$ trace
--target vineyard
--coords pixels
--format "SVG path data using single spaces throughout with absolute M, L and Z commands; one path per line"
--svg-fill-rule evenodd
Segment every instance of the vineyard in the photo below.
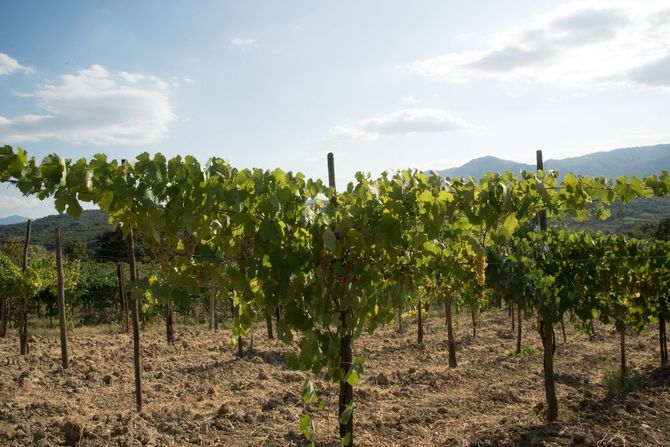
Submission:
M 140 154 L 133 162 L 110 160 L 100 153 L 91 159 L 69 160 L 53 154 L 38 162 L 22 149 L 0 147 L 0 179 L 28 195 L 53 199 L 58 212 L 78 217 L 85 202 L 101 208 L 124 234 L 126 253 L 110 256 L 104 267 L 93 267 L 63 256 L 58 229 L 51 252 L 30 242 L 30 222 L 23 243 L 0 255 L 1 351 L 6 360 L 0 390 L 6 404 L 0 411 L 0 439 L 9 445 L 25 445 L 29 430 L 34 444 L 49 445 L 49 439 L 74 445 L 452 445 L 594 445 L 665 444 L 669 434 L 658 431 L 667 415 L 668 388 L 666 324 L 670 275 L 670 242 L 561 229 L 562 218 L 606 217 L 611 202 L 669 195 L 670 175 L 609 179 L 545 172 L 538 152 L 538 172 L 489 173 L 479 180 L 441 177 L 408 169 L 375 177 L 359 173 L 344 191 L 336 191 L 334 158 L 328 155 L 328 184 L 283 170 L 238 169 L 215 157 L 202 166 L 195 158 Z M 110 307 L 116 335 L 72 336 L 71 296 L 82 282 L 95 282 L 105 268 Z M 60 328 L 60 341 L 30 335 L 32 304 L 44 293 L 51 293 Z M 585 367 L 613 345 L 618 352 L 617 367 L 606 374 L 607 399 L 588 389 L 596 372 Z M 80 400 L 91 420 L 66 422 L 39 432 L 16 423 L 34 418 L 65 417 Z M 175 330 L 176 313 L 190 316 L 194 307 L 206 311 L 209 328 Z M 639 428 L 619 427 L 621 405 L 629 412 L 655 406 Z M 580 411 L 592 419 L 609 409 L 615 414 L 601 425 L 566 431 Z M 135 242 L 139 235 L 155 262 L 137 262 Z M 39 399 L 40 386 L 68 403 L 60 406 Z M 164 318 L 163 335 L 145 320 L 160 313 Z M 609 401 L 611 393 L 625 393 L 621 401 Z M 607 433 L 608 423 L 620 433 Z

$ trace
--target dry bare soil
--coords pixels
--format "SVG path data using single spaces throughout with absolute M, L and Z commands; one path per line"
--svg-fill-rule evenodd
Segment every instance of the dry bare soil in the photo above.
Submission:
M 655 330 L 628 338 L 629 367 L 633 376 L 632 388 L 623 393 L 609 393 L 604 378 L 618 366 L 618 338 L 611 328 L 599 326 L 592 341 L 568 328 L 567 344 L 562 343 L 559 330 L 555 364 L 561 421 L 548 427 L 543 424 L 542 356 L 539 338 L 527 322 L 524 343 L 528 348 L 526 355 L 510 355 L 515 340 L 505 311 L 485 312 L 475 338 L 468 316 L 463 316 L 457 330 L 459 366 L 448 369 L 444 322 L 439 316 L 428 319 L 423 347 L 416 344 L 416 326 L 408 321 L 402 333 L 389 326 L 356 341 L 355 354 L 365 356 L 366 371 L 355 391 L 355 441 L 361 446 L 623 446 L 670 445 L 670 370 L 658 368 L 658 350 Z M 300 397 L 305 373 L 289 370 L 282 360 L 287 348 L 277 341 L 268 340 L 260 326 L 254 333 L 253 346 L 244 360 L 236 359 L 225 329 L 214 333 L 201 328 L 177 326 L 177 342 L 173 347 L 165 344 L 159 326 L 142 334 L 145 411 L 141 414 L 135 413 L 131 338 L 102 328 L 96 331 L 75 330 L 71 336 L 72 366 L 67 370 L 61 369 L 58 333 L 48 331 L 33 339 L 31 355 L 20 357 L 16 335 L 0 340 L 0 446 L 45 446 L 68 445 L 95 446 L 305 446 L 297 421 L 307 410 Z M 314 410 L 317 427 L 317 445 L 337 446 L 336 426 L 337 387 L 317 378 L 318 392 L 329 403 L 325 411 Z

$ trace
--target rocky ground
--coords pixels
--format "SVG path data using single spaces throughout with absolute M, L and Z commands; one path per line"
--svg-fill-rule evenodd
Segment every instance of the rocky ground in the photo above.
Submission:
M 543 424 L 544 398 L 540 339 L 531 328 L 524 334 L 525 355 L 511 355 L 514 339 L 506 311 L 484 313 L 475 338 L 469 318 L 464 315 L 457 328 L 459 367 L 448 369 L 444 322 L 439 316 L 428 319 L 423 347 L 416 344 L 416 325 L 409 321 L 400 334 L 391 326 L 356 341 L 355 355 L 365 355 L 365 374 L 355 390 L 355 441 L 360 446 L 625 446 L 670 445 L 670 368 L 660 369 L 655 331 L 628 338 L 628 357 L 632 378 L 629 390 L 607 391 L 618 364 L 618 336 L 608 328 L 599 326 L 592 340 L 568 328 L 566 345 L 559 337 L 555 360 L 560 422 L 549 426 Z M 0 446 L 54 446 L 59 445 L 104 446 L 292 446 L 307 445 L 298 430 L 299 417 L 307 412 L 301 396 L 305 373 L 286 369 L 282 357 L 287 348 L 275 341 L 267 340 L 261 326 L 254 333 L 253 347 L 244 360 L 236 359 L 225 329 L 214 333 L 202 328 L 177 326 L 177 344 L 166 346 L 159 326 L 142 333 L 145 409 L 142 414 L 135 413 L 131 338 L 106 328 L 73 331 L 70 339 L 71 369 L 61 369 L 58 332 L 44 331 L 33 337 L 31 354 L 19 357 L 16 334 L 0 341 Z M 318 391 L 329 407 L 315 412 L 318 445 L 337 446 L 337 387 L 317 378 Z

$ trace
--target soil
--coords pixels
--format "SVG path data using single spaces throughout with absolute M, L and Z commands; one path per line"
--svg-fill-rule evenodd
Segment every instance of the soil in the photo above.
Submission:
M 567 327 L 567 344 L 563 344 L 558 326 L 555 364 L 560 421 L 549 426 L 543 423 L 544 396 L 540 338 L 525 320 L 524 355 L 511 355 L 516 339 L 506 312 L 497 310 L 484 313 L 474 338 L 469 316 L 463 314 L 457 327 L 458 368 L 448 368 L 445 320 L 436 315 L 426 320 L 423 346 L 416 345 L 416 325 L 406 320 L 403 333 L 390 326 L 379 330 L 374 336 L 364 335 L 355 343 L 354 354 L 365 356 L 365 372 L 354 390 L 356 446 L 625 446 L 670 445 L 670 368 L 660 368 L 656 329 L 627 337 L 630 386 L 625 390 L 607 390 L 619 362 L 619 338 L 612 328 L 599 326 L 591 340 Z M 61 369 L 58 333 L 53 331 L 32 338 L 30 355 L 18 356 L 18 339 L 15 334 L 0 340 L 0 446 L 48 446 L 64 445 L 97 446 L 298 446 L 307 444 L 298 429 L 300 417 L 310 410 L 316 419 L 316 445 L 337 446 L 337 386 L 316 378 L 317 392 L 329 405 L 324 410 L 304 405 L 301 395 L 306 373 L 287 369 L 282 358 L 288 347 L 267 338 L 261 324 L 253 333 L 253 345 L 244 359 L 237 359 L 227 331 L 211 332 L 202 328 L 176 325 L 176 344 L 168 347 L 159 326 L 142 333 L 143 371 L 145 406 L 142 415 L 135 412 L 131 338 L 102 328 L 96 331 L 74 329 L 70 338 L 71 368 Z

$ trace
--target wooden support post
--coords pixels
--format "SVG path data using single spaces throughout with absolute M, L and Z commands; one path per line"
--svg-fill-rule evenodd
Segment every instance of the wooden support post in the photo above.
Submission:
M 521 353 L 522 339 L 522 311 L 520 306 L 517 306 L 517 334 L 516 353 L 519 354 Z
M 143 408 L 142 389 L 142 379 L 141 352 L 139 328 L 139 303 L 138 297 L 131 293 L 131 313 L 133 329 L 133 342 L 134 364 L 135 385 L 136 407 L 138 412 L 142 412 Z M 127 239 L 130 268 L 131 284 L 134 285 L 138 278 L 138 273 L 135 255 L 135 248 L 133 230 L 131 229 Z
M 555 382 L 553 365 L 554 341 L 553 323 L 549 321 L 545 321 L 543 318 L 540 324 L 543 347 L 544 382 L 547 407 L 547 421 L 550 423 L 555 421 L 558 416 L 558 407 L 555 388 Z M 543 232 L 547 232 L 547 217 L 546 210 L 542 209 L 538 214 L 540 230 Z M 542 150 L 536 151 L 537 172 L 544 170 Z
M 173 309 L 173 305 L 171 300 L 167 300 L 165 311 L 166 321 L 166 342 L 171 345 L 174 345 L 174 328 Z
M 422 304 L 420 299 L 418 300 L 417 309 L 417 317 L 418 327 L 417 338 L 417 342 L 420 346 L 423 342 L 424 332 L 423 328 L 422 309 Z
M 9 324 L 10 306 L 9 300 L 2 300 L 0 303 L 0 338 L 6 338 Z
M 664 313 L 662 309 L 659 313 L 659 339 L 661 358 L 661 367 L 667 366 L 668 362 L 668 351 L 667 344 L 666 325 L 666 321 Z
M 122 329 L 125 333 L 130 333 L 129 313 L 127 299 L 126 300 L 125 281 L 123 265 L 120 261 L 117 265 L 117 275 L 119 287 L 120 311 L 120 318 Z
M 447 290 L 445 297 L 445 310 L 447 326 L 448 354 L 448 363 L 450 368 L 454 368 L 457 367 L 457 361 L 455 347 L 455 339 L 453 330 L 452 301 L 452 292 Z
M 348 446 L 354 447 L 353 424 L 353 411 L 350 412 L 350 416 L 346 421 L 342 422 L 342 415 L 353 406 L 353 387 L 346 381 L 342 379 L 339 383 L 339 390 L 338 415 L 340 440 L 348 439 Z M 352 347 L 351 332 L 347 325 L 347 311 L 340 309 L 340 320 L 338 333 L 340 334 L 340 367 L 346 376 L 352 364 Z M 333 188 L 333 197 L 329 198 L 331 201 L 336 202 L 336 195 L 335 191 L 336 185 L 335 176 L 334 157 L 333 153 L 328 153 L 327 158 L 329 187 Z M 341 303 L 338 302 L 338 308 Z
M 28 326 L 28 301 L 30 297 L 22 297 L 22 304 L 20 309 L 19 324 L 20 354 L 25 355 L 29 353 Z M 22 267 L 24 275 L 28 268 L 28 252 L 31 236 L 32 221 L 28 219 L 23 253 L 23 263 Z
M 625 325 L 619 329 L 620 339 L 620 365 L 621 383 L 624 384 L 626 379 L 627 374 L 626 349 L 626 344 L 625 340 L 626 330 Z
M 56 245 L 57 286 L 58 291 L 57 296 L 57 305 L 59 314 L 60 334 L 62 361 L 62 367 L 66 370 L 69 366 L 67 328 L 64 289 L 64 272 L 62 259 L 61 236 L 60 226 L 58 226 L 55 233 Z
M 211 278 L 210 296 L 209 311 L 209 330 L 216 330 L 216 282 L 214 273 L 212 273 Z

